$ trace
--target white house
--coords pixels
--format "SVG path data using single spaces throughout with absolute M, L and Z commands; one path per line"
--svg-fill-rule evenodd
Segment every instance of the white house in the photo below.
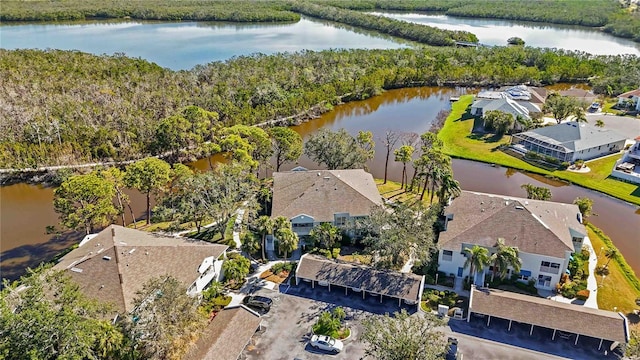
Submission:
M 318 170 L 277 172 L 273 173 L 273 192 L 272 217 L 284 216 L 291 220 L 293 230 L 300 236 L 308 235 L 313 226 L 327 222 L 339 227 L 345 226 L 356 218 L 369 216 L 372 208 L 383 204 L 381 196 L 371 174 L 361 169 L 350 169 L 348 170 Z
M 619 160 L 617 160 L 611 174 L 614 177 L 636 184 L 640 184 L 640 136 L 635 138 L 635 142 L 624 154 Z
M 634 110 L 640 111 L 640 89 L 637 89 L 618 95 L 618 104 L 624 106 L 631 106 Z
M 572 253 L 580 251 L 587 232 L 581 222 L 582 218 L 576 205 L 526 199 L 464 191 L 445 208 L 445 223 L 444 230 L 440 232 L 438 242 L 439 249 L 438 270 L 462 278 L 469 275 L 470 268 L 464 266 L 466 259 L 463 249 L 476 245 L 488 248 L 490 252 L 494 252 L 498 238 L 503 238 L 507 246 L 517 247 L 522 264 L 518 277 L 523 281 L 535 280 L 536 288 L 550 290 L 554 288 L 567 268 Z M 474 282 L 482 286 L 486 281 L 485 275 L 490 274 L 493 266 L 488 266 L 476 275 Z
M 83 241 L 82 245 L 65 255 L 53 268 L 66 271 L 77 284 L 85 295 L 104 303 L 112 303 L 115 307 L 115 311 L 122 313 L 132 311 L 135 294 L 151 278 L 162 276 L 173 276 L 187 288 L 190 295 L 199 294 L 212 280 L 221 280 L 222 273 L 221 268 L 222 261 L 218 259 L 226 253 L 228 246 L 185 238 L 165 236 L 115 225 L 111 225 L 96 235 Z
M 587 123 L 567 122 L 561 124 L 539 128 L 513 135 L 511 139 L 511 147 L 517 151 L 526 153 L 530 151 L 557 159 L 562 162 L 574 162 L 579 159 L 588 160 L 619 152 L 623 149 L 626 141 L 626 136 L 609 129 L 598 128 Z

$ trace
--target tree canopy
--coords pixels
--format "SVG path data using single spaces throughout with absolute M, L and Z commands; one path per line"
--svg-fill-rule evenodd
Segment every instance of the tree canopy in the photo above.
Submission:
M 158 193 L 170 182 L 171 169 L 170 165 L 166 162 L 160 159 L 150 157 L 135 162 L 127 166 L 124 178 L 124 182 L 128 187 L 136 189 L 146 195 L 146 220 L 149 225 L 151 221 L 151 204 L 150 206 L 151 193 Z
M 54 192 L 54 210 L 60 214 L 60 222 L 64 227 L 75 230 L 83 229 L 86 234 L 90 234 L 95 227 L 107 225 L 118 212 L 113 202 L 116 194 L 116 190 L 113 183 L 101 176 L 96 171 L 85 175 L 75 175 L 70 177 L 61 184 Z
M 404 309 L 391 315 L 387 314 L 380 316 L 368 316 L 362 323 L 364 329 L 361 338 L 366 344 L 366 354 L 378 360 L 405 360 L 410 359 L 431 360 L 442 359 L 446 351 L 446 344 L 443 333 L 434 329 L 445 324 L 432 313 L 421 313 L 410 316 Z
M 524 184 L 520 186 L 523 190 L 524 188 L 527 193 L 527 198 L 537 200 L 550 200 L 552 196 L 551 189 L 544 187 L 540 187 L 530 184 Z
M 372 132 L 359 131 L 357 137 L 350 136 L 344 128 L 336 132 L 328 129 L 321 129 L 310 137 L 305 144 L 305 154 L 318 163 L 327 166 L 328 170 L 364 168 L 367 161 L 373 158 L 374 154 L 374 144 Z
M 296 132 L 290 128 L 286 127 L 273 127 L 267 131 L 271 137 L 273 150 L 275 154 L 276 168 L 276 172 L 280 171 L 280 168 L 284 163 L 297 161 L 302 154 L 303 148 L 303 144 L 301 136 Z

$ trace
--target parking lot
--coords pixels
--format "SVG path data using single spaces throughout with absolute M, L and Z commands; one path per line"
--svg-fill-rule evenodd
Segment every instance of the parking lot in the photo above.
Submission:
M 343 288 L 332 286 L 330 293 L 326 287 L 317 286 L 313 290 L 309 283 L 302 283 L 298 286 L 282 286 L 279 293 L 277 288 L 273 290 L 261 289 L 254 294 L 270 297 L 275 301 L 270 311 L 263 315 L 263 330 L 256 333 L 242 354 L 241 359 L 253 360 L 262 359 L 276 360 L 283 359 L 291 360 L 344 359 L 358 360 L 365 359 L 365 344 L 359 341 L 359 335 L 362 331 L 361 322 L 364 318 L 378 314 L 391 313 L 400 310 L 396 299 L 384 299 L 380 304 L 379 297 L 366 294 L 363 301 L 361 293 L 348 292 L 346 296 Z M 552 341 L 552 330 L 539 327 L 534 328 L 533 335 L 529 337 L 530 325 L 514 323 L 508 332 L 508 321 L 492 317 L 490 327 L 486 327 L 486 318 L 472 317 L 469 323 L 464 320 L 449 320 L 449 326 L 442 329 L 446 336 L 456 337 L 459 341 L 459 349 L 465 360 L 474 359 L 526 360 L 551 359 L 619 359 L 608 349 L 612 342 L 605 341 L 601 350 L 597 351 L 599 340 L 581 336 L 576 346 L 575 336 L 565 339 L 558 336 Z M 337 306 L 342 306 L 347 315 L 346 321 L 351 331 L 350 339 L 344 340 L 345 347 L 342 353 L 335 355 L 313 349 L 308 344 L 312 326 L 321 312 L 333 309 Z M 411 313 L 416 313 L 416 307 L 403 304 L 402 307 Z
M 363 358 L 365 353 L 364 343 L 358 341 L 358 337 L 362 330 L 360 323 L 364 318 L 377 314 L 392 313 L 399 310 L 397 300 L 387 299 L 380 303 L 379 297 L 366 295 L 364 301 L 361 294 L 351 292 L 345 296 L 344 288 L 332 287 L 331 292 L 325 287 L 317 287 L 313 290 L 308 283 L 303 283 L 298 286 L 292 286 L 287 291 L 287 286 L 283 287 L 288 293 L 280 293 L 268 290 L 259 290 L 256 294 L 270 297 L 275 300 L 270 311 L 263 316 L 263 330 L 256 334 L 243 353 L 241 359 L 284 359 L 291 360 L 295 358 L 304 360 L 323 359 L 348 359 L 357 360 Z M 311 348 L 308 344 L 311 334 L 311 328 L 321 312 L 333 309 L 337 306 L 343 307 L 347 316 L 345 321 L 351 331 L 351 337 L 343 341 L 345 346 L 343 351 L 336 355 L 327 353 Z M 417 306 L 402 306 L 409 311 L 415 312 Z

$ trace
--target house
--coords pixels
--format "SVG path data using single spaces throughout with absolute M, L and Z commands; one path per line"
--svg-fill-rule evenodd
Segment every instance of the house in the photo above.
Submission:
M 623 155 L 619 160 L 617 160 L 611 174 L 614 177 L 636 184 L 640 184 L 640 136 L 635 138 L 635 142 Z
M 529 336 L 539 327 L 554 330 L 549 341 L 556 341 L 557 334 L 566 338 L 571 338 L 576 335 L 572 345 L 577 346 L 580 339 L 584 337 L 599 340 L 598 350 L 602 350 L 604 341 L 608 341 L 605 348 L 609 348 L 614 344 L 624 344 L 628 342 L 630 337 L 628 320 L 623 314 L 615 312 L 555 301 L 548 299 L 495 289 L 483 288 L 479 289 L 473 286 L 470 293 L 467 323 L 471 320 L 471 315 L 483 317 L 486 321 L 488 327 L 493 317 L 510 321 L 507 330 L 511 332 L 512 322 L 530 325 Z
M 438 245 L 439 249 L 438 270 L 462 278 L 469 275 L 470 268 L 464 266 L 466 259 L 464 249 L 476 245 L 484 247 L 495 253 L 497 238 L 503 238 L 507 246 L 517 247 L 522 261 L 520 273 L 515 274 L 509 269 L 508 276 L 515 275 L 522 281 L 534 281 L 537 288 L 547 290 L 553 289 L 567 268 L 572 254 L 581 250 L 586 233 L 579 210 L 576 205 L 526 199 L 463 191 L 461 195 L 453 200 L 444 210 L 445 217 L 444 230 L 439 233 Z M 488 280 L 484 277 L 494 271 L 491 265 L 476 274 L 474 283 L 483 284 Z
M 348 170 L 317 170 L 278 172 L 273 173 L 273 187 L 272 218 L 283 216 L 291 220 L 293 230 L 300 236 L 308 235 L 311 229 L 316 225 L 327 222 L 339 227 L 345 226 L 355 219 L 368 216 L 372 208 L 383 204 L 381 196 L 371 174 L 361 169 L 350 169 Z
M 561 96 L 570 97 L 575 99 L 587 106 L 591 104 L 597 100 L 597 96 L 591 91 L 577 88 L 573 88 L 566 90 L 562 90 L 557 93 Z
M 189 350 L 183 360 L 235 360 L 239 358 L 242 352 L 251 339 L 255 332 L 260 329 L 262 320 L 259 314 L 252 310 L 242 305 L 235 307 L 228 307 L 218 313 L 201 334 L 197 341 Z
M 618 95 L 618 105 L 625 107 L 629 106 L 637 111 L 640 111 L 640 88 L 635 90 L 634 90 Z
M 137 291 L 150 279 L 158 276 L 169 275 L 181 282 L 188 288 L 188 294 L 197 295 L 212 281 L 221 279 L 221 269 L 222 261 L 217 259 L 225 255 L 228 246 L 199 241 L 178 237 L 169 237 L 114 225 L 110 225 L 95 236 L 88 238 L 77 248 L 66 254 L 53 268 L 66 271 L 79 286 L 82 292 L 89 297 L 105 303 L 113 303 L 117 312 L 124 313 L 133 310 L 133 302 Z
M 529 120 L 536 114 L 540 113 L 546 97 L 546 89 L 538 90 L 538 88 L 530 88 L 524 85 L 514 86 L 515 87 L 506 88 L 496 91 L 485 90 L 478 93 L 474 102 L 471 106 L 471 114 L 475 116 L 484 117 L 487 111 L 500 111 L 512 115 L 514 119 L 521 118 Z M 522 126 L 518 122 L 514 122 L 514 130 L 521 130 Z
M 329 259 L 323 256 L 312 254 L 304 254 L 298 263 L 295 274 L 296 278 L 296 284 L 300 284 L 300 280 L 311 283 L 312 288 L 319 286 L 327 287 L 329 291 L 344 291 L 345 295 L 352 293 L 362 294 L 363 299 L 368 295 L 378 297 L 381 303 L 385 297 L 397 299 L 399 306 L 404 302 L 409 305 L 420 304 L 425 277 L 409 273 L 403 273 L 390 270 L 376 269 L 369 266 L 355 263 Z
M 579 159 L 588 160 L 619 152 L 624 148 L 626 137 L 612 130 L 595 127 L 587 123 L 568 122 L 540 128 L 512 135 L 511 146 L 514 150 L 525 153 L 531 151 L 546 156 L 552 157 L 562 162 L 574 162 Z

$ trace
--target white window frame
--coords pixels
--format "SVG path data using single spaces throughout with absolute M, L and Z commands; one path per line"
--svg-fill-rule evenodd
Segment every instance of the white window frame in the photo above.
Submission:
M 449 250 L 443 250 L 442 256 L 442 260 L 445 261 L 452 261 L 453 259 L 453 251 Z

